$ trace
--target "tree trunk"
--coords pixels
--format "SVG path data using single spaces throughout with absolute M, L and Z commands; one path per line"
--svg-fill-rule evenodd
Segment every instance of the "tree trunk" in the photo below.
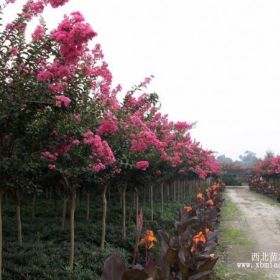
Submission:
M 122 237 L 124 241 L 126 238 L 126 190 L 127 186 L 125 185 L 121 192 L 122 206 Z
M 151 221 L 155 220 L 154 219 L 154 211 L 153 196 L 153 185 L 150 185 L 150 196 L 151 210 Z
M 174 180 L 173 185 L 173 196 L 175 202 L 176 200 L 176 185 Z
M 20 199 L 20 195 L 19 190 L 16 190 L 16 218 L 17 234 L 17 238 L 19 245 L 22 245 L 22 232 L 21 215 L 21 210 Z
M 167 200 L 169 203 L 170 195 L 170 191 L 169 193 L 170 187 L 170 183 L 167 183 L 166 188 L 167 186 Z
M 136 209 L 136 227 L 137 225 L 137 221 L 139 210 L 139 195 L 138 190 L 139 189 L 135 188 L 135 195 Z
M 63 211 L 62 213 L 61 226 L 63 230 L 65 226 L 66 215 L 67 211 L 67 206 L 68 198 L 64 198 L 63 201 Z
M 71 195 L 70 214 L 70 238 L 69 257 L 69 266 L 72 271 L 74 264 L 75 243 L 75 218 L 76 200 L 76 189 L 73 187 L 71 187 Z
M 32 204 L 32 219 L 33 221 L 35 217 L 36 207 L 36 193 L 33 193 Z
M 2 250 L 3 245 L 2 244 L 3 237 L 2 220 L 2 198 L 4 193 L 3 192 L 2 190 L 0 193 L 0 280 L 2 280 L 2 254 L 3 248 Z
M 164 203 L 164 195 L 163 197 L 164 191 L 164 186 L 162 182 L 161 185 L 161 213 L 163 213 Z
M 103 185 L 102 198 L 102 212 L 103 210 L 102 219 L 102 229 L 101 242 L 100 249 L 103 250 L 104 250 L 105 246 L 106 230 L 106 224 L 107 206 L 107 200 L 106 196 L 107 188 L 107 183 Z
M 87 199 L 86 214 L 86 220 L 89 221 L 90 213 L 90 192 L 88 189 L 87 194 Z
M 180 185 L 180 181 L 177 181 L 177 201 L 180 201 L 181 197 L 180 196 L 181 189 Z

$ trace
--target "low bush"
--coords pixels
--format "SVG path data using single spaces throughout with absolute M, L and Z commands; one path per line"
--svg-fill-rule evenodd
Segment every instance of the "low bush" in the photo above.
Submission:
M 204 193 L 198 193 L 195 199 L 188 205 L 184 205 L 181 209 L 178 218 L 175 222 L 175 227 L 172 233 L 162 229 L 158 231 L 161 243 L 160 255 L 160 259 L 156 260 L 151 250 L 158 241 L 152 230 L 147 230 L 143 238 L 139 242 L 140 249 L 136 245 L 134 252 L 140 255 L 137 265 L 134 260 L 131 265 L 127 266 L 122 262 L 120 257 L 116 254 L 111 255 L 105 262 L 101 279 L 104 280 L 124 280 L 129 279 L 142 280 L 150 278 L 159 280 L 163 279 L 204 280 L 208 279 L 219 257 L 214 254 L 214 250 L 217 244 L 218 234 L 217 225 L 219 224 L 220 210 L 223 201 L 221 193 L 223 189 L 222 185 L 215 184 L 211 187 L 206 189 Z M 138 233 L 142 228 L 143 222 L 137 228 Z M 146 250 L 140 250 L 143 243 Z

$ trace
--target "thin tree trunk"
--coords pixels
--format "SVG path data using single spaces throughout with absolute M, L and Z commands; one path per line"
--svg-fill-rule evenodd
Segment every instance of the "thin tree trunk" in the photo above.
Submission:
M 20 195 L 19 190 L 16 190 L 16 218 L 17 234 L 17 239 L 19 243 L 19 245 L 22 245 L 22 232 L 21 215 L 21 210 L 20 199 Z
M 163 189 L 164 186 L 162 182 L 161 185 L 161 213 L 163 213 L 164 203 L 164 198 L 163 193 L 164 195 L 164 187 Z
M 151 211 L 151 219 L 153 222 L 154 218 L 154 210 L 153 195 L 153 186 L 151 183 L 150 188 L 150 197 Z
M 126 238 L 126 190 L 127 186 L 125 185 L 122 190 L 121 194 L 122 204 L 122 237 L 124 241 Z
M 102 229 L 101 242 L 100 249 L 103 250 L 104 250 L 105 246 L 106 230 L 106 224 L 107 206 L 107 200 L 106 196 L 107 188 L 107 184 L 104 184 L 102 194 L 102 208 L 103 212 L 102 217 Z
M 135 209 L 136 205 L 136 194 L 134 190 L 133 192 L 133 209 Z
M 136 231 L 137 233 L 138 222 L 139 206 L 139 195 L 138 188 L 135 188 L 135 195 L 136 211 L 136 221 L 135 219 L 136 225 Z M 138 232 L 136 235 L 136 244 L 138 244 Z
M 2 255 L 3 247 L 2 249 L 3 245 L 2 244 L 3 236 L 2 219 L 2 198 L 4 193 L 3 192 L 2 190 L 0 193 L 0 280 L 2 280 Z
M 33 193 L 32 204 L 32 219 L 33 221 L 35 217 L 36 207 L 36 193 Z
M 130 203 L 130 209 L 128 217 L 128 222 L 125 224 L 129 225 L 131 224 L 131 220 L 133 211 L 135 207 L 136 206 L 132 204 L 134 203 Z M 131 190 L 131 200 L 132 202 L 135 198 L 135 194 L 133 190 Z
M 167 186 L 167 199 L 169 202 L 170 198 L 170 183 L 168 183 Z
M 65 223 L 67 210 L 67 206 L 68 198 L 64 198 L 63 201 L 63 211 L 62 213 L 61 226 L 63 230 L 65 227 Z
M 136 225 L 137 223 L 137 219 L 139 211 L 139 193 L 137 188 L 135 188 L 135 193 L 136 207 Z
M 122 196 L 122 190 L 119 190 L 120 198 L 120 206 L 121 210 L 123 206 L 122 203 L 123 203 Z
M 173 185 L 173 196 L 175 202 L 176 200 L 176 184 L 174 180 Z
M 90 213 L 90 192 L 88 189 L 87 194 L 87 199 L 86 214 L 86 220 L 89 221 Z
M 70 214 L 70 238 L 69 257 L 69 266 L 72 271 L 74 264 L 75 245 L 75 218 L 76 200 L 76 191 L 75 187 L 71 187 L 71 195 Z

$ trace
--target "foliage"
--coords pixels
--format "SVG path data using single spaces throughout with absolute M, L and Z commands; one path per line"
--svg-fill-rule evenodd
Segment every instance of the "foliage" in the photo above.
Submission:
M 158 266 L 151 256 L 145 258 L 144 264 L 131 265 L 131 268 L 127 268 L 116 254 L 112 255 L 105 261 L 101 280 L 118 279 L 122 280 L 127 279 L 136 279 L 143 280 L 151 277 L 154 279 L 183 279 L 187 280 L 202 279 L 207 279 L 218 259 L 213 252 L 217 244 L 217 240 L 218 232 L 215 228 L 219 222 L 219 213 L 223 200 L 221 196 L 222 186 L 219 184 L 215 184 L 211 187 L 206 189 L 204 194 L 198 193 L 195 199 L 192 201 L 191 206 L 183 206 L 180 212 L 179 219 L 175 222 L 176 236 L 171 236 L 164 230 L 159 230 L 158 233 L 161 238 L 161 256 Z M 150 245 L 156 240 L 154 235 L 148 231 L 140 242 L 147 241 L 147 250 L 151 249 Z M 128 278 L 132 276 L 133 274 L 134 278 Z

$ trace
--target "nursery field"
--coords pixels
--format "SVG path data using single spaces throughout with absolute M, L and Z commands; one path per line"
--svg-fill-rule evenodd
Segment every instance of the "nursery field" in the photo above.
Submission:
M 16 220 L 16 206 L 13 198 L 9 196 L 3 200 L 3 209 L 4 213 L 3 224 L 3 279 L 100 279 L 105 259 L 114 252 L 121 256 L 126 263 L 130 262 L 135 236 L 135 209 L 130 198 L 127 206 L 129 210 L 128 219 L 127 237 L 124 241 L 122 236 L 120 197 L 112 194 L 109 200 L 106 240 L 105 250 L 100 250 L 101 223 L 102 212 L 100 206 L 100 194 L 93 193 L 91 197 L 90 210 L 90 218 L 86 220 L 87 210 L 87 200 L 85 194 L 78 203 L 76 213 L 75 237 L 76 241 L 76 247 L 74 267 L 73 271 L 68 267 L 69 233 L 69 217 L 66 217 L 64 229 L 61 224 L 61 217 L 63 210 L 63 200 L 46 199 L 38 196 L 36 204 L 36 215 L 32 219 L 32 197 L 23 197 L 21 205 L 22 235 L 22 245 L 17 241 Z M 170 229 L 174 227 L 174 220 L 183 202 L 184 199 L 176 201 L 171 200 L 164 204 L 164 212 L 161 212 L 161 205 L 160 201 L 155 201 L 154 222 L 150 218 L 150 209 L 147 204 L 139 204 L 144 212 L 144 226 L 155 231 L 164 228 Z M 193 196 L 189 196 L 184 202 L 190 201 Z
M 62 226 L 63 201 L 54 195 L 49 197 L 41 196 L 37 197 L 33 205 L 33 197 L 27 196 L 22 197 L 20 206 L 21 214 L 21 230 L 22 244 L 19 244 L 16 223 L 17 212 L 14 198 L 9 196 L 3 198 L 3 279 L 100 279 L 105 260 L 114 253 L 120 256 L 124 263 L 128 265 L 132 262 L 132 258 L 136 234 L 136 223 L 135 219 L 136 213 L 135 202 L 133 198 L 133 192 L 127 194 L 127 235 L 125 240 L 122 236 L 122 208 L 120 204 L 119 194 L 113 192 L 109 195 L 108 204 L 106 242 L 104 250 L 100 250 L 100 244 L 102 212 L 100 208 L 100 193 L 91 193 L 89 205 L 88 194 L 80 193 L 77 199 L 75 231 L 75 258 L 73 270 L 69 268 L 67 260 L 69 245 L 68 237 L 69 227 L 69 218 L 67 214 Z M 157 262 L 160 258 L 160 242 L 158 231 L 166 228 L 171 235 L 175 233 L 174 221 L 183 205 L 190 204 L 192 200 L 196 200 L 196 191 L 193 187 L 194 183 L 190 182 L 187 193 L 170 192 L 169 197 L 164 196 L 164 209 L 160 198 L 153 200 L 153 220 L 151 220 L 151 211 L 149 197 L 140 196 L 139 208 L 143 209 L 143 228 L 154 231 L 158 241 L 152 249 L 150 253 Z M 139 244 L 140 256 L 138 262 L 146 262 L 142 259 L 144 255 Z M 105 279 L 116 279 L 117 275 Z M 207 185 L 201 186 L 204 190 Z

